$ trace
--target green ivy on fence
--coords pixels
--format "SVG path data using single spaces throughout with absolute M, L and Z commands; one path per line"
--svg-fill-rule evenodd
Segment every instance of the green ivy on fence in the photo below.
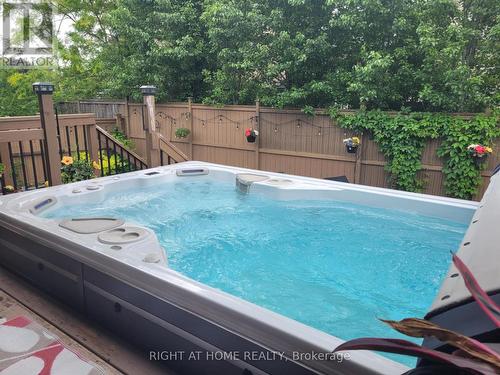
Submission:
M 499 113 L 495 111 L 490 115 L 478 115 L 470 119 L 438 113 L 414 113 L 403 111 L 393 116 L 378 110 L 368 111 L 359 111 L 352 115 L 341 114 L 337 108 L 332 107 L 328 111 L 331 118 L 344 128 L 360 132 L 368 132 L 377 144 L 387 160 L 386 169 L 390 174 L 392 188 L 409 191 L 418 192 L 424 188 L 424 181 L 418 177 L 418 172 L 422 169 L 421 156 L 427 139 L 441 139 L 441 144 L 436 152 L 443 160 L 444 187 L 446 195 L 457 198 L 471 199 L 477 191 L 481 181 L 481 165 L 477 165 L 467 152 L 467 145 L 476 144 L 491 145 L 494 139 L 500 136 L 500 130 L 498 126 Z

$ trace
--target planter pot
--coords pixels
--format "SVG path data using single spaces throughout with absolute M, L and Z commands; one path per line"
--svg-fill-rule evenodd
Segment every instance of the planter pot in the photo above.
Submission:
M 348 153 L 356 153 L 358 148 L 358 146 L 352 146 L 346 145 L 346 149 Z
M 248 135 L 250 136 L 246 136 L 247 142 L 250 143 L 255 143 L 256 139 L 256 136 L 254 135 Z
M 480 166 L 485 163 L 487 159 L 487 155 L 486 155 L 482 157 L 477 156 L 473 156 L 474 163 L 478 166 Z

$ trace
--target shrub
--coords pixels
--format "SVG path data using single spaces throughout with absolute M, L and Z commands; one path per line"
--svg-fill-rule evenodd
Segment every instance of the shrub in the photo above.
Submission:
M 130 139 L 118 128 L 114 128 L 111 132 L 112 137 L 122 144 L 128 149 L 131 150 L 135 149 L 135 145 L 134 141 Z
M 63 183 L 68 183 L 86 180 L 90 179 L 95 177 L 94 170 L 93 166 L 91 161 L 82 158 L 75 160 L 70 156 L 64 156 L 61 162 L 63 165 L 61 168 L 61 176 Z

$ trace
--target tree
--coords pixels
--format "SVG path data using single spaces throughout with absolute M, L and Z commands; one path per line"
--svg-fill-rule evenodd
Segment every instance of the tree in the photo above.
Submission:
M 108 97 L 140 99 L 138 87 L 144 84 L 154 84 L 159 87 L 159 100 L 185 100 L 188 96 L 210 103 L 248 104 L 259 98 L 264 105 L 283 107 L 361 107 L 399 110 L 403 107 L 422 111 L 479 111 L 499 105 L 500 67 L 500 2 L 493 0 L 318 0 L 186 0 L 93 0 L 84 2 L 73 0 L 55 0 L 61 14 L 74 22 L 74 31 L 70 35 L 70 42 L 59 47 L 60 69 L 50 74 L 63 98 Z M 1 77 L 2 90 L 13 99 L 30 89 L 28 82 L 34 76 L 43 76 L 49 73 L 26 73 L 26 81 L 13 73 L 2 72 Z M 14 113 L 7 108 L 1 108 L 0 113 Z M 1 98 L 2 106 L 8 105 L 9 99 Z

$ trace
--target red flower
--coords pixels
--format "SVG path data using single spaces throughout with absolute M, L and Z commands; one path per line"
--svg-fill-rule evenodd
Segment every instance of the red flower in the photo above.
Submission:
M 245 131 L 245 136 L 247 136 L 247 137 L 251 135 L 252 131 L 250 128 L 247 128 Z
M 485 147 L 481 145 L 477 145 L 475 148 L 475 151 L 479 154 L 484 154 L 486 150 L 485 151 Z

